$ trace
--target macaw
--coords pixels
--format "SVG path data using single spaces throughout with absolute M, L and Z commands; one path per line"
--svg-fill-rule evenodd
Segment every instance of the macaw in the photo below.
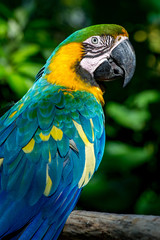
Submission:
M 105 142 L 104 114 L 102 106 L 104 105 L 103 92 L 99 84 L 119 77 L 124 79 L 124 86 L 128 83 L 133 76 L 136 62 L 133 48 L 128 39 L 128 33 L 123 27 L 111 24 L 102 24 L 88 27 L 75 32 L 62 42 L 54 51 L 49 58 L 44 66 L 39 72 L 33 85 L 20 101 L 19 101 L 0 118 L 0 239 L 39 240 L 57 239 L 69 215 L 75 206 L 82 189 L 90 180 L 100 164 L 103 155 Z

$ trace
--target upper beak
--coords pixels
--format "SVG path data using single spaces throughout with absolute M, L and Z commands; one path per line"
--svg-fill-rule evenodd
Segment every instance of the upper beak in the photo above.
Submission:
M 126 86 L 133 76 L 135 69 L 136 63 L 136 59 L 134 50 L 129 40 L 127 39 L 121 42 L 111 51 L 110 58 L 105 60 L 100 66 L 98 66 L 94 73 L 94 76 L 95 80 L 105 81 L 110 80 L 117 79 L 115 78 L 120 77 L 124 78 L 124 82 L 123 86 Z

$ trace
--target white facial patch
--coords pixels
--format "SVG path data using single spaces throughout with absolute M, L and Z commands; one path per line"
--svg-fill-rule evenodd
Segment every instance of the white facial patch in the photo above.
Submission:
M 114 44 L 110 47 L 108 47 L 109 45 L 109 41 L 111 41 L 112 40 L 108 38 L 108 46 L 105 42 L 105 45 L 104 43 L 100 36 L 94 36 L 89 38 L 83 42 L 84 46 L 88 44 L 90 47 L 88 48 L 92 50 L 90 51 L 88 50 L 85 55 L 83 59 L 81 60 L 80 65 L 81 67 L 90 73 L 93 78 L 93 74 L 97 67 L 107 59 L 109 59 L 112 51 L 116 46 L 126 39 L 129 39 L 125 36 L 116 36 L 118 37 L 114 40 Z M 98 42 L 94 40 L 93 39 L 93 38 L 97 38 Z M 93 42 L 95 41 L 96 43 Z

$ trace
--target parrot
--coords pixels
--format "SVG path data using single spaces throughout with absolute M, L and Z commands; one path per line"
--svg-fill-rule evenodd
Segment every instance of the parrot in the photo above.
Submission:
M 24 96 L 9 109 L 0 119 L 0 239 L 39 240 L 56 240 L 59 236 L 69 215 L 74 208 L 77 202 L 83 188 L 90 180 L 98 168 L 103 156 L 105 144 L 105 120 L 103 108 L 104 104 L 104 91 L 102 87 L 107 81 L 111 81 L 117 79 L 123 79 L 124 87 L 130 81 L 134 74 L 136 63 L 135 52 L 129 38 L 127 31 L 121 26 L 114 24 L 99 24 L 80 29 L 73 33 L 57 46 L 42 68 L 36 76 L 33 85 Z

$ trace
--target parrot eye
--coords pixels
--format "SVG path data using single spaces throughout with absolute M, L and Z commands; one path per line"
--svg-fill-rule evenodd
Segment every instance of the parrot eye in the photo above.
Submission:
M 98 38 L 96 37 L 92 37 L 91 40 L 92 43 L 94 44 L 98 44 Z

